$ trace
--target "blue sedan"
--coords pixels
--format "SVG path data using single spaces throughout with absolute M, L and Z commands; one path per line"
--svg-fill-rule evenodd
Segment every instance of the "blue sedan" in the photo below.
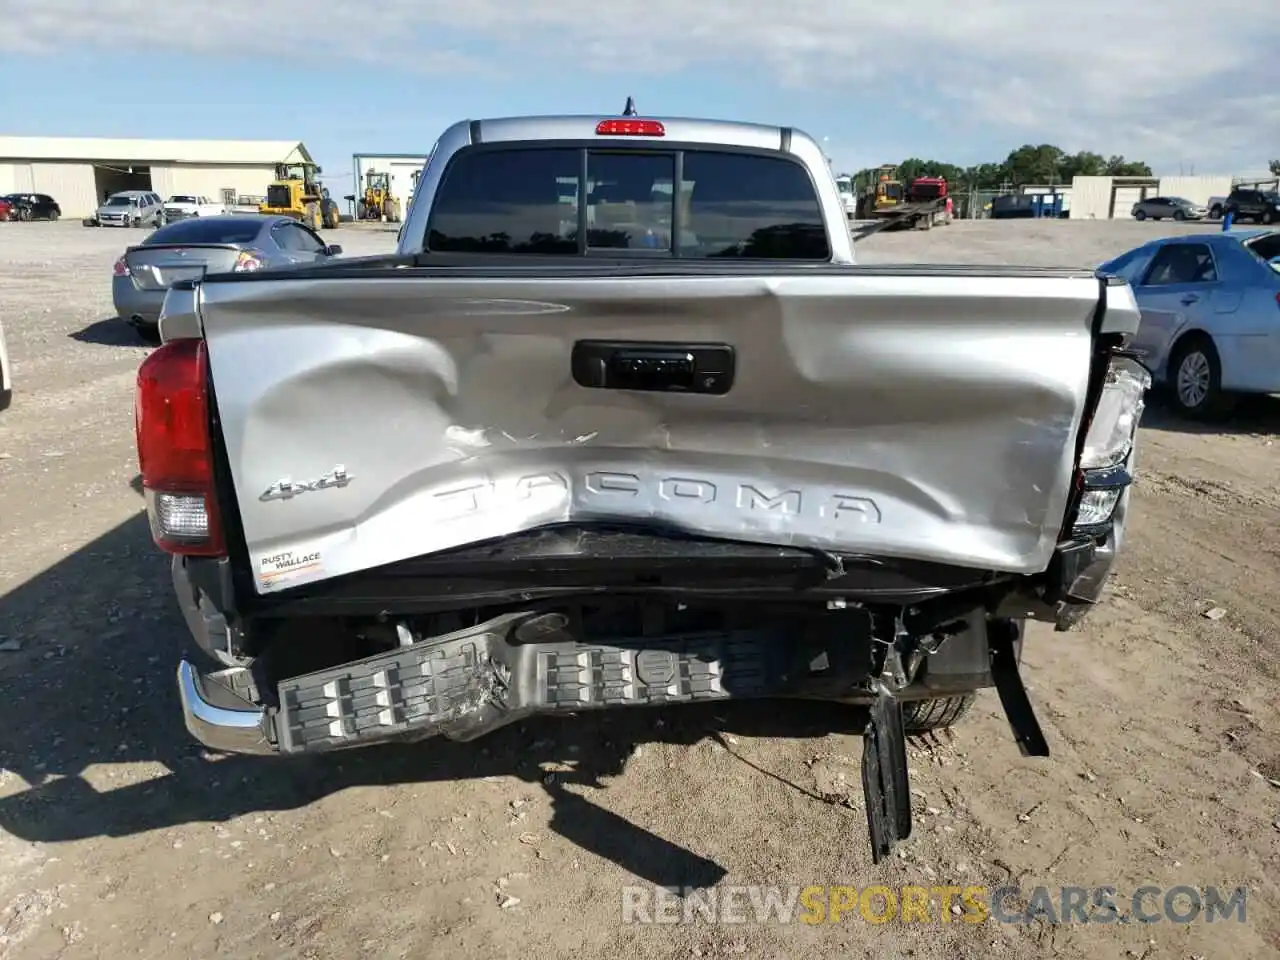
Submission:
M 1169 386 L 1176 406 L 1187 416 L 1204 417 L 1229 410 L 1232 395 L 1280 393 L 1280 231 L 1263 229 L 1184 235 L 1151 241 L 1101 265 L 1103 271 L 1126 278 L 1134 291 L 1143 318 L 1131 347 L 1140 352 L 1155 381 Z
M 158 319 L 167 289 L 179 280 L 200 278 L 207 273 L 252 271 L 282 266 L 316 264 L 342 253 L 341 246 L 327 244 L 312 230 L 287 216 L 255 215 L 225 215 L 178 220 L 158 229 L 139 244 L 128 248 L 113 266 L 113 299 L 117 315 L 134 326 L 146 339 L 155 340 L 158 335 Z

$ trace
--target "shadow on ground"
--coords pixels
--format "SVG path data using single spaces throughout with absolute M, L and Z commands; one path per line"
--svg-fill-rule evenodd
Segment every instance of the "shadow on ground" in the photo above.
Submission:
M 128 322 L 116 316 L 112 316 L 94 322 L 80 330 L 69 334 L 70 338 L 81 342 L 103 346 L 153 346 L 154 344 L 146 339 Z
M 777 737 L 818 737 L 836 725 L 853 733 L 860 728 L 858 712 L 825 704 L 732 704 L 588 714 L 572 719 L 528 720 L 466 745 L 441 739 L 302 758 L 213 757 L 191 742 L 180 719 L 173 669 L 188 638 L 169 587 L 168 561 L 151 543 L 145 514 L 139 514 L 0 599 L 0 621 L 22 650 L 0 654 L 0 765 L 24 779 L 27 788 L 0 800 L 0 828 L 29 842 L 66 842 L 97 836 L 118 837 L 195 822 L 224 821 L 250 812 L 296 810 L 335 792 L 357 786 L 417 783 L 510 775 L 548 790 L 553 802 L 552 830 L 649 882 L 669 886 L 700 886 L 717 882 L 726 872 L 714 863 L 583 799 L 574 788 L 603 786 L 602 779 L 622 772 L 637 743 L 691 743 L 713 736 L 729 749 L 724 733 Z M 159 762 L 170 772 L 159 778 L 99 793 L 81 774 L 91 765 Z M 546 784 L 541 764 L 554 760 L 573 767 Z
M 1231 408 L 1220 415 L 1202 420 L 1191 419 L 1178 412 L 1161 392 L 1153 391 L 1148 401 L 1141 427 L 1166 432 L 1209 435 L 1267 435 L 1280 434 L 1280 398 L 1267 395 L 1242 396 L 1236 399 Z

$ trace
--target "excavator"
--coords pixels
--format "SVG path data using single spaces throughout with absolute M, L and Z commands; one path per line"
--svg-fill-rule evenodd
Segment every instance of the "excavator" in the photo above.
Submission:
M 340 214 L 337 202 L 331 199 L 327 188 L 322 187 L 316 176 L 323 171 L 318 165 L 307 161 L 289 164 L 276 164 L 275 181 L 268 186 L 265 201 L 259 205 L 259 213 L 293 217 L 314 230 L 339 227 Z
M 348 196 L 348 200 L 357 201 L 356 220 L 384 220 L 390 223 L 399 223 L 402 218 L 402 211 L 399 200 L 394 196 L 389 173 L 370 170 L 365 174 L 365 189 L 362 197 Z

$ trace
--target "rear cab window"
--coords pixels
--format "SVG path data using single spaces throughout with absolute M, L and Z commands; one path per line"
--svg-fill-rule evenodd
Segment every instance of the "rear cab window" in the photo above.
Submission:
M 424 245 L 428 252 L 702 259 L 724 258 L 823 261 L 831 258 L 831 249 L 815 186 L 804 166 L 796 158 L 720 148 L 666 149 L 517 145 L 467 147 L 452 159 L 435 196 Z

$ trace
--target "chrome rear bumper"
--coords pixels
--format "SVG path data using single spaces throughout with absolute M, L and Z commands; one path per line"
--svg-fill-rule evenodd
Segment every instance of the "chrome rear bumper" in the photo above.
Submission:
M 208 690 L 205 681 L 191 663 L 184 660 L 178 664 L 177 682 L 186 728 L 197 741 L 214 751 L 243 754 L 275 754 L 278 747 L 267 738 L 267 724 L 264 710 L 238 697 L 229 689 L 220 685 L 217 691 Z

